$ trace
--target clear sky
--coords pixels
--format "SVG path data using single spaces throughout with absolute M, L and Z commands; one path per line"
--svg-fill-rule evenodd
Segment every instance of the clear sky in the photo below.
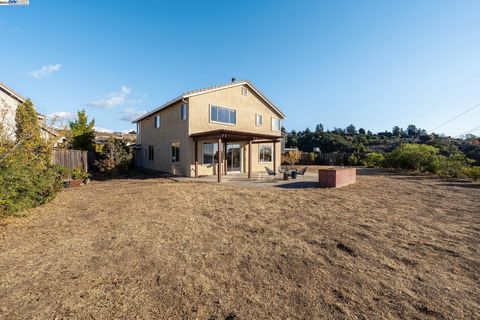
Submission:
M 0 80 L 23 95 L 32 98 L 41 113 L 72 114 L 82 107 L 95 118 L 97 127 L 119 131 L 134 128 L 128 120 L 177 96 L 182 92 L 228 82 L 233 77 L 250 80 L 288 115 L 284 125 L 288 129 L 314 128 L 317 123 L 323 123 L 326 128 L 344 127 L 351 123 L 375 131 L 389 130 L 395 125 L 406 127 L 411 122 L 429 131 L 480 102 L 480 1 L 248 1 L 73 1 L 31 0 L 28 7 L 0 7 Z M 480 106 L 437 130 L 452 136 L 480 126 Z

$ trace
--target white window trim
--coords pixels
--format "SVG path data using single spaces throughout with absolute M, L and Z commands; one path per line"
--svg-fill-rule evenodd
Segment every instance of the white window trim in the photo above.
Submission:
M 182 121 L 186 121 L 188 118 L 188 105 L 187 103 L 183 103 L 180 108 L 180 120 Z M 182 119 L 182 110 L 184 106 L 185 108 L 185 119 Z
M 242 88 L 242 95 L 247 96 L 248 94 L 248 88 L 247 88 L 244 86 L 240 87 Z
M 157 129 L 161 127 L 161 119 L 160 115 L 155 115 L 154 118 L 154 128 Z M 158 127 L 157 124 L 157 116 L 159 120 L 158 123 Z
M 209 122 L 211 123 L 225 125 L 234 126 L 238 125 L 236 124 L 237 120 L 237 110 L 235 109 L 220 105 L 216 104 L 209 104 Z M 234 124 L 230 123 L 215 121 L 211 120 L 211 114 L 212 106 L 214 106 L 224 108 L 226 109 L 235 111 L 235 118 L 236 122 Z
M 257 113 L 255 115 L 255 125 L 261 127 L 262 127 L 264 122 L 263 119 L 263 114 Z M 261 116 L 261 122 L 259 125 L 257 122 L 257 116 Z
M 259 163 L 265 164 L 272 163 L 273 161 L 273 150 L 273 146 L 269 144 L 258 144 L 258 155 Z M 268 161 L 261 161 L 261 147 L 264 146 L 270 147 L 271 151 L 271 158 L 272 160 Z
M 274 131 L 280 132 L 281 130 L 281 125 L 282 127 L 281 120 L 280 118 L 271 117 L 271 130 Z M 274 119 L 279 121 L 279 129 L 275 129 L 273 123 Z

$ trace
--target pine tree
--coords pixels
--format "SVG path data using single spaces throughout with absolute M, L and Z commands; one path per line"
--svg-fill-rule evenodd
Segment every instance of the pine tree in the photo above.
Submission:
M 95 149 L 95 134 L 94 130 L 95 118 L 88 122 L 88 118 L 85 110 L 79 110 L 77 113 L 77 120 L 69 122 L 69 125 L 71 133 L 71 145 L 73 149 L 81 150 L 94 151 Z

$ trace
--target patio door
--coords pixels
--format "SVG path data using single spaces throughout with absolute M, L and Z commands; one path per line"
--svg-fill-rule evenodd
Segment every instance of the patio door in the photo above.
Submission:
M 240 144 L 227 144 L 226 154 L 227 166 L 227 171 L 230 172 L 240 172 L 241 170 L 241 148 Z

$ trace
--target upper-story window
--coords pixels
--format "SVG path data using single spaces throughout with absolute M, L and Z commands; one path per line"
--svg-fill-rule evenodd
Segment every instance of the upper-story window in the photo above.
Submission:
M 180 110 L 180 118 L 182 121 L 187 120 L 188 105 L 184 103 L 184 104 L 181 105 Z
M 248 93 L 248 89 L 246 87 L 242 87 L 242 95 L 245 95 L 245 97 Z
M 154 118 L 154 128 L 159 128 L 160 126 L 160 115 L 156 115 Z
M 263 126 L 263 115 L 261 114 L 256 114 L 255 123 L 258 126 Z
M 214 105 L 210 105 L 210 121 L 213 122 L 236 125 L 236 110 L 231 109 Z
M 272 116 L 272 130 L 275 131 L 280 131 L 281 129 L 281 120 L 277 118 L 273 118 Z

